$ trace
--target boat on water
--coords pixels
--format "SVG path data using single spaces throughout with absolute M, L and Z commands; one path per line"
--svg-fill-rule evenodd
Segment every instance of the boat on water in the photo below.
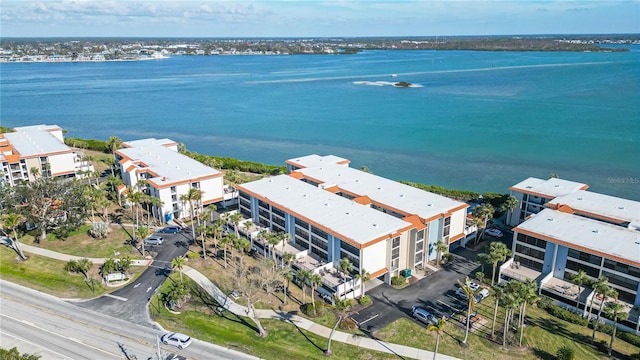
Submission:
M 397 78 L 398 75 L 396 74 L 391 74 L 392 79 L 393 78 Z

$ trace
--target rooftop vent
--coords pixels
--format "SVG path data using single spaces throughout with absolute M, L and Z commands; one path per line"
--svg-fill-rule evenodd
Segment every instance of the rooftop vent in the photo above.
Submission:
M 528 189 L 531 189 L 533 187 L 529 185 L 525 187 Z
M 582 197 L 578 197 L 577 200 L 583 200 L 583 198 Z
M 618 209 L 623 210 L 624 208 L 624 206 L 618 206 Z
M 546 219 L 549 221 L 553 221 L 553 219 L 554 218 L 550 217 Z
M 375 223 L 372 224 L 373 227 L 377 227 L 377 224 Z
M 593 232 L 591 233 L 596 233 L 596 235 L 599 231 L 596 229 L 591 231 Z
M 559 187 L 559 184 L 557 184 L 555 185 L 553 186 L 557 188 Z

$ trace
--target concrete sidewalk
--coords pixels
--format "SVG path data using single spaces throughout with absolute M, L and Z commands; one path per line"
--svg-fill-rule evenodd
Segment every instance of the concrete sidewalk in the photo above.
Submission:
M 394 354 L 404 358 L 423 359 L 433 359 L 434 352 L 401 345 L 388 343 L 373 338 L 336 331 L 333 336 L 333 340 L 339 342 L 386 353 Z M 249 311 L 247 307 L 237 304 L 201 273 L 194 269 L 187 266 L 183 266 L 183 273 L 200 285 L 208 293 L 223 307 L 235 315 L 244 316 L 248 316 Z M 323 337 L 328 338 L 331 332 L 331 328 L 326 327 L 294 314 L 267 309 L 257 309 L 256 313 L 259 318 L 266 318 L 289 322 L 298 328 L 306 330 Z M 456 360 L 457 358 L 441 354 L 437 354 L 437 359 L 446 360 Z
M 69 255 L 45 249 L 35 246 L 20 243 L 20 248 L 25 252 L 55 259 L 64 261 L 75 260 L 79 260 L 87 257 Z M 135 259 L 131 261 L 131 265 L 136 266 L 149 266 L 154 261 L 149 259 Z M 86 258 L 94 264 L 100 265 L 104 263 L 107 259 L 103 258 Z M 114 259 L 118 259 L 115 256 Z

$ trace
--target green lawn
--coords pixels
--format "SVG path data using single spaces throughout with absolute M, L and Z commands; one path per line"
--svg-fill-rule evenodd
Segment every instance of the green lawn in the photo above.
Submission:
M 459 344 L 464 337 L 464 326 L 456 320 L 450 320 L 445 329 L 445 334 L 441 339 L 438 352 L 464 359 L 487 359 L 487 354 L 491 354 L 491 359 L 501 360 L 516 359 L 554 359 L 558 349 L 563 346 L 573 347 L 576 355 L 575 359 L 585 360 L 608 359 L 606 353 L 600 352 L 588 342 L 591 335 L 591 330 L 556 318 L 542 310 L 535 307 L 529 307 L 527 311 L 528 324 L 525 328 L 523 343 L 528 346 L 524 349 L 510 348 L 502 349 L 502 340 L 501 333 L 495 342 L 488 340 L 486 336 L 491 333 L 491 323 L 493 316 L 493 296 L 478 304 L 478 311 L 487 321 L 484 326 L 471 333 L 468 339 L 469 347 L 463 348 Z M 430 333 L 423 327 L 408 319 L 400 319 L 374 334 L 379 338 L 389 342 L 401 344 L 433 351 L 435 344 L 435 333 Z M 619 354 L 618 358 L 625 358 L 640 351 L 637 347 L 616 338 L 613 349 Z M 497 332 L 501 331 L 503 323 L 504 312 L 501 308 L 498 313 Z M 597 333 L 597 340 L 609 342 L 610 336 L 605 334 Z
M 202 297 L 195 297 L 193 303 L 179 315 L 171 314 L 163 307 L 158 305 L 157 296 L 152 300 L 151 311 L 152 317 L 164 327 L 173 331 L 180 331 L 200 339 L 261 357 L 265 359 L 325 359 L 323 352 L 327 345 L 327 339 L 315 335 L 305 330 L 301 330 L 289 323 L 276 320 L 261 320 L 262 325 L 268 329 L 269 333 L 267 338 L 261 338 L 256 335 L 257 330 L 253 321 L 248 318 L 236 316 L 227 312 L 222 316 L 216 315 L 212 310 L 216 306 L 213 300 L 198 290 L 193 291 Z M 391 355 L 368 350 L 332 341 L 333 359 L 398 359 Z M 167 285 L 172 281 L 167 281 L 159 293 L 166 291 Z M 179 281 L 179 276 L 172 275 L 173 281 Z M 191 283 L 192 288 L 197 285 Z
M 18 257 L 12 249 L 4 246 L 0 246 L 0 278 L 56 296 L 64 298 L 90 298 L 102 295 L 109 290 L 115 290 L 115 288 L 105 289 L 101 284 L 101 280 L 98 274 L 98 265 L 94 265 L 88 274 L 95 279 L 93 292 L 90 286 L 86 283 L 83 275 L 77 274 L 70 274 L 64 270 L 65 262 L 41 256 L 28 254 L 29 259 L 25 261 L 16 260 Z M 146 268 L 142 267 L 132 267 L 130 271 L 135 278 Z
M 68 237 L 62 240 L 57 238 L 51 233 L 47 233 L 47 240 L 38 244 L 34 244 L 35 232 L 29 232 L 21 238 L 21 242 L 65 254 L 93 258 L 103 258 L 128 256 L 141 258 L 141 254 L 132 246 L 128 244 L 130 229 L 124 229 L 116 225 L 112 225 L 112 232 L 104 239 L 96 239 L 91 237 L 88 233 L 91 225 L 83 225 L 78 229 L 70 233 Z M 114 257 L 115 253 L 121 254 Z

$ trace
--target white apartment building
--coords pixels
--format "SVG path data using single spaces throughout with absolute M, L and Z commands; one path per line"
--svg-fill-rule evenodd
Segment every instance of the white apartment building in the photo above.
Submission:
M 543 209 L 527 216 L 526 220 L 515 227 L 512 247 L 513 257 L 503 264 L 500 269 L 500 280 L 516 279 L 520 280 L 531 279 L 538 283 L 541 293 L 570 306 L 577 306 L 583 313 L 587 312 L 587 306 L 593 298 L 597 310 L 606 300 L 594 298 L 594 291 L 588 287 L 581 290 L 570 281 L 581 269 L 593 280 L 603 276 L 607 278 L 610 286 L 618 293 L 616 300 L 627 306 L 626 312 L 631 315 L 622 325 L 637 332 L 640 326 L 640 225 L 640 202 L 582 190 L 584 184 L 575 190 L 545 201 Z
M 545 204 L 556 197 L 564 195 L 580 190 L 586 190 L 589 185 L 557 178 L 542 179 L 531 177 L 523 181 L 510 187 L 511 195 L 515 197 L 518 201 L 518 205 L 511 211 L 507 215 L 505 222 L 508 225 L 515 226 L 523 222 L 531 215 L 537 213 L 545 208 Z
M 190 205 L 181 199 L 192 187 L 201 190 L 203 198 L 193 208 L 196 216 L 204 206 L 222 201 L 224 197 L 223 185 L 223 173 L 188 157 L 178 152 L 177 143 L 169 139 L 160 139 L 150 138 L 141 140 L 122 142 L 123 148 L 115 151 L 116 160 L 120 168 L 124 185 L 129 188 L 138 186 L 140 179 L 144 182 L 143 191 L 161 201 L 162 205 L 153 207 L 153 214 L 158 217 L 167 221 L 175 218 L 182 219 L 190 216 Z M 123 192 L 129 191 L 122 188 Z
M 285 232 L 291 235 L 292 240 L 288 252 L 292 252 L 312 271 L 324 272 L 323 283 L 330 291 L 341 293 L 349 290 L 358 283 L 341 288 L 330 270 L 337 268 L 340 259 L 349 258 L 357 273 L 362 268 L 389 283 L 392 277 L 398 276 L 404 271 L 423 270 L 425 262 L 436 258 L 435 245 L 439 240 L 452 245 L 464 238 L 464 233 L 467 204 L 456 201 L 349 167 L 348 160 L 332 156 L 311 155 L 286 161 L 291 173 L 245 184 L 239 185 L 239 209 L 242 214 L 260 226 L 276 232 Z
M 37 176 L 31 170 L 36 169 L 40 176 L 68 177 L 81 176 L 84 171 L 95 171 L 90 163 L 82 160 L 82 155 L 64 144 L 63 129 L 56 125 L 36 125 L 13 128 L 15 132 L 0 134 L 0 180 L 11 186 L 22 180 L 31 182 Z

